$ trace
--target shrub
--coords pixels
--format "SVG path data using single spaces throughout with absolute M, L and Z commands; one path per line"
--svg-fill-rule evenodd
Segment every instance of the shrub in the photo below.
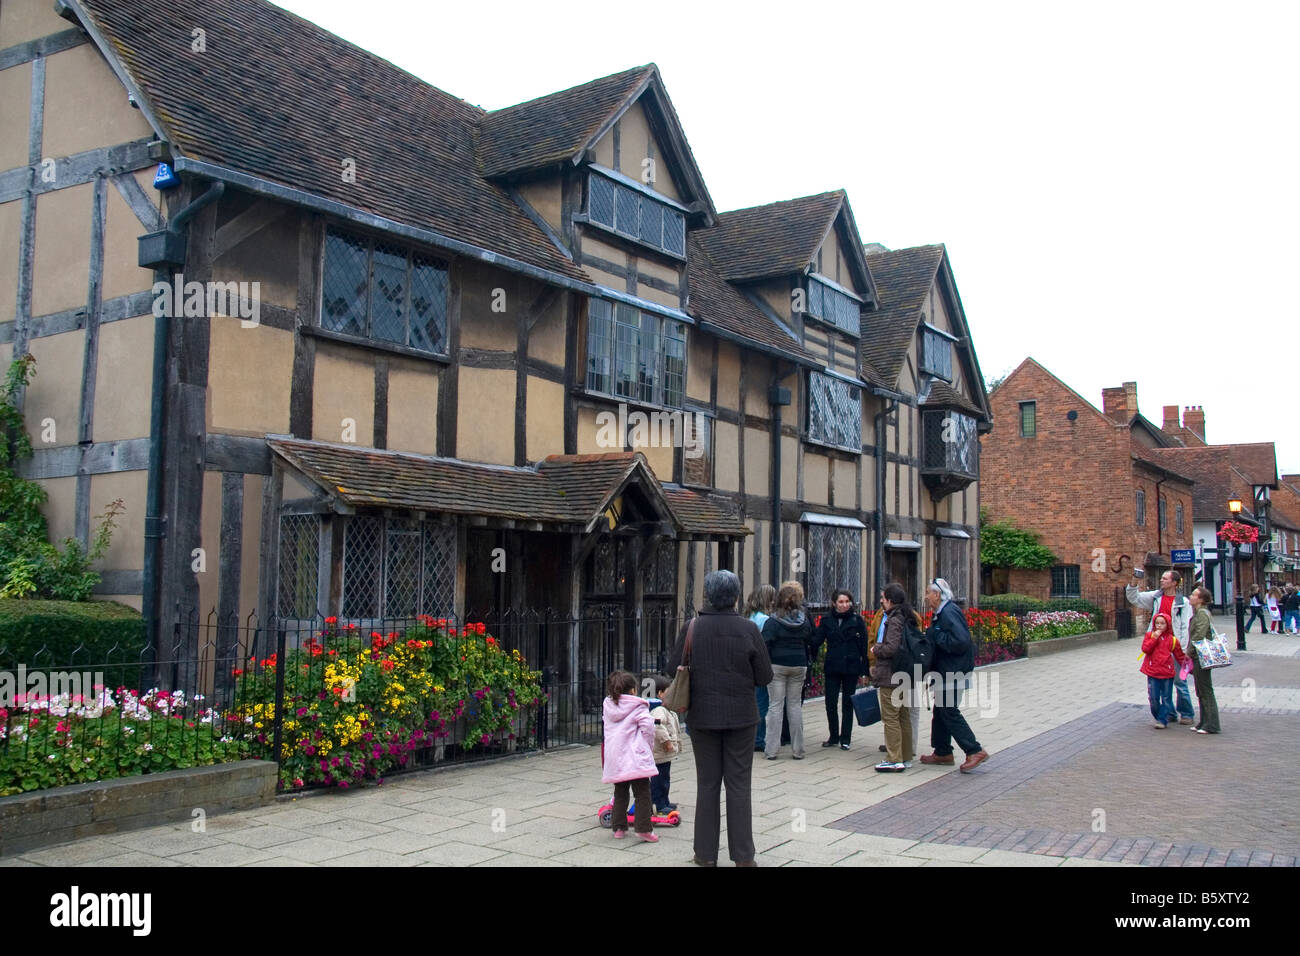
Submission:
M 30 666 L 52 667 L 123 664 L 140 660 L 145 647 L 144 619 L 133 609 L 115 602 L 0 599 L 0 668 L 11 668 L 22 662 Z
M 466 749 L 517 736 L 516 731 L 527 732 L 543 699 L 539 673 L 530 669 L 517 650 L 504 650 L 482 625 L 467 624 L 459 636 L 447 621 L 424 616 L 421 624 L 402 633 L 371 633 L 367 639 L 353 626 L 339 628 L 334 618 L 326 618 L 326 629 L 301 647 L 288 652 L 283 663 L 284 705 L 281 746 L 281 776 L 287 788 L 316 784 L 344 787 L 367 780 L 381 779 L 385 772 L 408 763 L 413 752 L 443 742 L 459 743 Z M 234 676 L 242 678 L 230 717 L 243 723 L 246 740 L 264 745 L 271 742 L 275 719 L 275 674 L 281 665 L 274 656 L 259 663 L 253 676 L 236 669 Z
M 979 607 L 988 610 L 994 610 L 1012 613 L 1024 613 L 1030 611 L 1043 610 L 1047 609 L 1047 602 L 1042 599 L 1022 594 L 1009 593 L 997 595 L 984 595 L 979 598 Z

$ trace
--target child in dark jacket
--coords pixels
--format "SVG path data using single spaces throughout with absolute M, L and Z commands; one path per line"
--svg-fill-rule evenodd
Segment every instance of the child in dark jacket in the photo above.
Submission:
M 1173 702 L 1173 682 L 1178 669 L 1190 665 L 1190 659 L 1186 656 L 1172 632 L 1170 619 L 1165 614 L 1155 614 L 1152 619 L 1150 631 L 1144 636 L 1142 647 L 1144 658 L 1140 669 L 1148 678 L 1148 691 L 1149 703 L 1156 729 L 1164 729 L 1170 720 L 1177 720 Z

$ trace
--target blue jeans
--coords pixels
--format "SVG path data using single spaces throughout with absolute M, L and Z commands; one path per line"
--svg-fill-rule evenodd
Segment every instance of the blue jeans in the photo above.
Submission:
M 670 802 L 669 795 L 671 762 L 656 763 L 658 775 L 650 778 L 651 803 L 656 810 L 665 806 Z
M 756 686 L 756 701 L 759 713 L 759 722 L 757 726 L 755 737 L 755 747 L 761 749 L 765 749 L 766 731 L 766 720 L 769 707 L 768 685 Z
M 1152 716 L 1158 723 L 1167 724 L 1177 717 L 1172 698 L 1174 678 L 1156 678 L 1148 676 L 1148 695 L 1150 708 Z
M 1285 631 L 1300 630 L 1300 611 L 1296 611 L 1292 610 L 1283 612 L 1283 628 Z
M 1245 624 L 1244 631 L 1248 634 L 1256 619 L 1259 619 L 1262 633 L 1268 633 L 1268 620 L 1265 614 L 1265 607 L 1253 605 L 1249 607 L 1250 616 Z
M 1191 696 L 1189 692 L 1186 678 L 1176 677 L 1172 679 L 1177 700 L 1176 710 L 1179 717 L 1194 719 L 1195 715 Z

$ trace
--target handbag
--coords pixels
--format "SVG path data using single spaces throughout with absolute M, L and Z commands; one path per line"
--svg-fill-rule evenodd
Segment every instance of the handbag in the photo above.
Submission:
M 877 687 L 857 690 L 852 697 L 853 706 L 858 726 L 868 726 L 880 721 L 881 715 Z
M 1191 642 L 1197 655 L 1200 667 L 1204 669 L 1210 669 L 1228 666 L 1232 663 L 1225 637 L 1220 634 L 1212 632 L 1213 637 L 1201 641 Z
M 693 634 L 696 618 L 692 618 L 687 627 L 683 658 L 673 679 L 660 698 L 664 707 L 677 714 L 687 713 L 690 706 L 690 672 L 689 665 L 693 640 Z

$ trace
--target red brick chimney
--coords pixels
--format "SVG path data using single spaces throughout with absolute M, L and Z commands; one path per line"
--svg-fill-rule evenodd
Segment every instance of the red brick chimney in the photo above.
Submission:
M 1203 441 L 1205 440 L 1205 414 L 1202 406 L 1190 406 L 1185 408 L 1183 416 L 1183 427 L 1195 434 Z
M 1137 413 L 1136 382 L 1125 382 L 1119 387 L 1103 388 L 1103 413 L 1117 422 L 1126 423 Z
M 1179 405 L 1167 405 L 1163 407 L 1163 418 L 1162 431 L 1168 434 L 1172 435 L 1176 434 L 1180 427 L 1179 416 Z

